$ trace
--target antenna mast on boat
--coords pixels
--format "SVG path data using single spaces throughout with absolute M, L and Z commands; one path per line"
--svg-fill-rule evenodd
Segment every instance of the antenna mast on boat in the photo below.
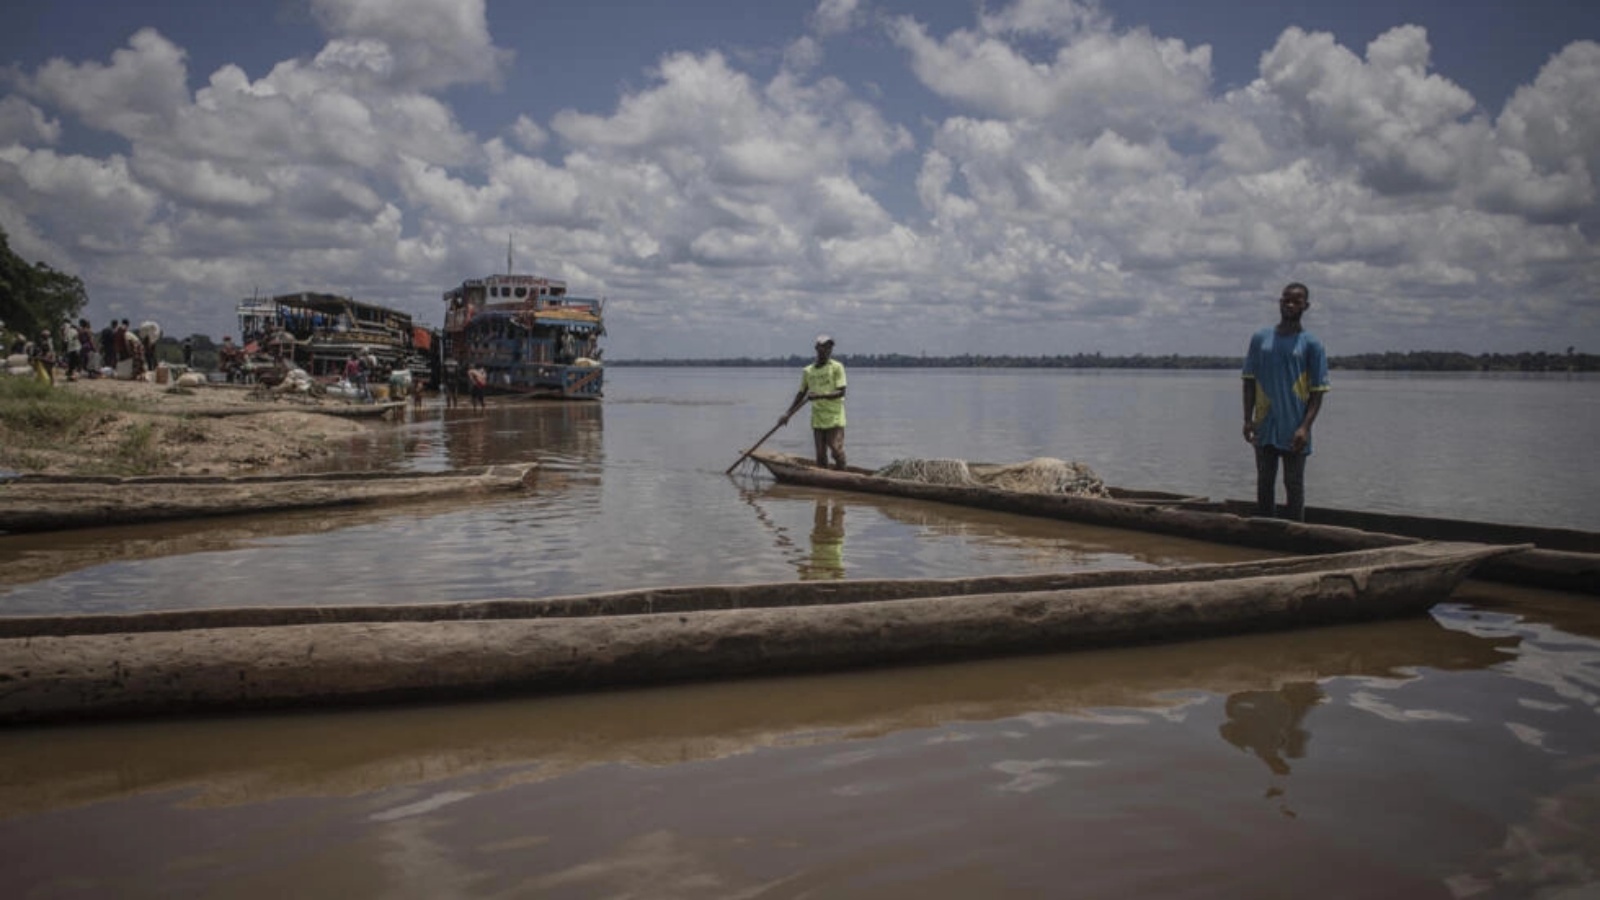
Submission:
M 514 273 L 512 258 L 513 260 L 512 249 L 512 237 L 508 232 L 507 255 L 507 270 L 506 274 L 509 276 Z

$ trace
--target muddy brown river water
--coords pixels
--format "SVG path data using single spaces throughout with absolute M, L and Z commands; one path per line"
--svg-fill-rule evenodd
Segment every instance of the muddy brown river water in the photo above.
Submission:
M 1470 582 L 1424 619 L 1123 650 L 453 705 L 0 730 L 0 896 L 83 897 L 1484 897 L 1589 896 L 1600 879 L 1600 606 L 1591 599 Z M 0 614 L 266 603 L 404 602 L 561 594 L 647 585 L 845 577 L 924 577 L 1244 559 L 1254 551 L 889 499 L 778 487 L 760 478 L 721 476 L 744 443 L 768 429 L 793 392 L 785 371 L 614 369 L 604 405 L 499 407 L 480 414 L 436 409 L 349 447 L 345 464 L 435 467 L 538 458 L 544 467 L 530 496 L 463 507 L 440 503 L 389 514 L 343 511 L 0 540 Z M 851 372 L 850 451 L 864 465 L 907 455 L 1012 461 L 1042 454 L 1086 461 L 1113 483 L 1231 496 L 1248 494 L 1249 453 L 1233 429 L 1238 386 L 1231 374 Z M 1554 443 L 1595 444 L 1595 382 L 1527 379 L 1386 379 L 1337 373 L 1308 478 L 1312 502 L 1595 528 L 1596 485 L 1582 464 L 1523 438 L 1526 416 Z M 1379 445 L 1426 411 L 1427 433 L 1476 448 L 1426 459 Z M 793 425 L 768 445 L 800 451 L 809 436 Z M 1485 430 L 1486 409 L 1511 418 Z

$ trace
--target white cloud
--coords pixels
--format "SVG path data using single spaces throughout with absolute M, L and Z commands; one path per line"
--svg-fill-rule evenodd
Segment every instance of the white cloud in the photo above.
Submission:
M 131 138 L 170 127 L 177 110 L 188 101 L 184 52 L 154 30 L 144 28 L 131 37 L 128 48 L 114 51 L 110 66 L 92 62 L 76 65 L 58 58 L 46 63 L 26 87 L 43 101 L 82 118 L 88 125 Z
M 525 115 L 519 115 L 511 129 L 511 134 L 523 149 L 532 152 L 542 149 L 549 141 L 550 137 L 547 131 Z
M 996 12 L 980 7 L 978 25 L 982 33 L 998 35 L 1039 35 L 1064 40 L 1070 40 L 1085 33 L 1110 31 L 1112 20 L 1093 2 L 1086 3 L 1075 0 L 1015 0 Z
M 846 32 L 858 26 L 864 20 L 864 10 L 859 0 L 820 0 L 811 18 L 813 28 L 819 35 L 828 36 Z
M 135 158 L 135 167 L 143 184 L 153 190 L 185 203 L 208 207 L 234 207 L 246 210 L 263 205 L 273 197 L 273 190 L 265 183 L 227 170 L 208 160 L 188 160 L 175 158 L 158 153 L 145 153 Z
M 1156 38 L 1144 30 L 1111 33 L 1096 16 L 1071 15 L 1072 28 L 1040 15 L 1016 13 L 995 21 L 988 30 L 958 30 L 941 40 L 933 39 L 922 24 L 906 16 L 890 24 L 891 38 L 909 54 L 913 72 L 931 91 L 983 115 L 1007 119 L 1049 119 L 1082 135 L 1113 127 L 1128 134 L 1147 135 L 1188 121 L 1195 106 L 1205 100 L 1210 80 L 1210 48 L 1188 48 L 1182 41 Z M 1072 36 L 1045 60 L 1036 60 L 1021 47 L 1006 41 L 1003 31 L 1023 29 L 1069 32 Z
M 0 145 L 13 143 L 34 144 L 54 144 L 60 139 L 61 129 L 59 121 L 47 118 L 43 111 L 21 97 L 12 95 L 0 98 Z
M 335 38 L 318 58 L 319 64 L 348 66 L 353 72 L 365 73 L 396 88 L 432 90 L 453 85 L 480 82 L 498 83 L 513 54 L 495 46 L 488 32 L 485 0 L 312 0 L 313 13 Z
M 1397 26 L 1355 53 L 1330 35 L 1289 28 L 1262 54 L 1258 79 L 1216 95 L 1209 47 L 1117 24 L 1096 3 L 1024 0 L 979 6 L 969 24 L 940 33 L 910 17 L 882 21 L 883 33 L 852 35 L 850 44 L 891 41 L 879 64 L 901 66 L 927 102 L 912 109 L 852 68 L 831 70 L 823 40 L 870 21 L 866 3 L 825 2 L 766 54 L 665 49 L 656 67 L 606 106 L 537 111 L 494 85 L 514 72 L 490 35 L 482 2 L 313 0 L 328 40 L 251 78 L 240 65 L 223 65 L 190 87 L 189 53 L 147 28 L 104 61 L 54 60 L 13 78 L 17 94 L 0 99 L 0 220 L 15 244 L 84 274 L 96 299 L 214 311 L 217 297 L 313 287 L 386 298 L 434 322 L 441 288 L 500 266 L 509 233 L 521 264 L 570 280 L 574 291 L 612 295 L 618 356 L 651 352 L 636 335 L 656 332 L 682 354 L 781 353 L 820 320 L 850 323 L 863 351 L 1038 352 L 1232 352 L 1272 292 L 1292 277 L 1313 283 L 1318 325 L 1338 351 L 1401 348 L 1465 319 L 1499 317 L 1521 338 L 1595 334 L 1600 311 L 1579 301 L 1600 287 L 1595 181 L 1600 158 L 1600 43 L 1569 44 L 1491 117 L 1459 86 L 1431 71 L 1432 46 L 1422 28 Z M 460 104 L 500 109 L 483 139 L 462 127 Z M 115 152 L 58 146 L 86 128 L 115 136 Z
M 1424 30 L 1416 26 L 1404 26 L 1388 31 L 1369 44 L 1365 62 L 1334 42 L 1332 35 L 1289 28 L 1262 60 L 1262 78 L 1267 88 L 1293 116 L 1309 145 L 1325 148 L 1355 164 L 1363 180 L 1383 193 L 1400 194 L 1416 191 L 1446 189 L 1460 180 L 1472 146 L 1482 140 L 1482 124 L 1463 120 L 1476 109 L 1470 94 L 1440 76 L 1427 74 L 1431 50 Z
M 150 220 L 162 205 L 160 194 L 138 183 L 131 175 L 126 159 L 115 155 L 102 160 L 78 155 L 64 155 L 49 149 L 30 150 L 14 145 L 0 149 L 0 178 L 6 186 L 5 197 L 26 209 L 31 220 L 47 225 L 45 230 L 74 235 L 81 241 L 121 242 L 130 229 Z

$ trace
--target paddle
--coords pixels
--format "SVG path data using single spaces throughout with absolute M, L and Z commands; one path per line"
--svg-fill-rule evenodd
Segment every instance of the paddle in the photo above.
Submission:
M 725 472 L 728 476 L 769 438 L 786 423 L 786 419 L 790 417 L 806 403 L 807 399 L 803 397 L 794 404 L 788 410 L 775 426 L 766 433 L 747 450 Z

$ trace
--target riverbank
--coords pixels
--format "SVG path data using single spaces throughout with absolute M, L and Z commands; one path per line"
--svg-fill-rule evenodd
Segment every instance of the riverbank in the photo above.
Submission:
M 53 389 L 28 379 L 0 378 L 0 468 L 50 475 L 206 475 L 286 472 L 335 454 L 345 439 L 364 433 L 371 425 L 318 411 L 343 402 L 227 385 L 187 387 L 107 379 L 59 380 Z M 216 416 L 218 410 L 238 411 L 238 415 Z

